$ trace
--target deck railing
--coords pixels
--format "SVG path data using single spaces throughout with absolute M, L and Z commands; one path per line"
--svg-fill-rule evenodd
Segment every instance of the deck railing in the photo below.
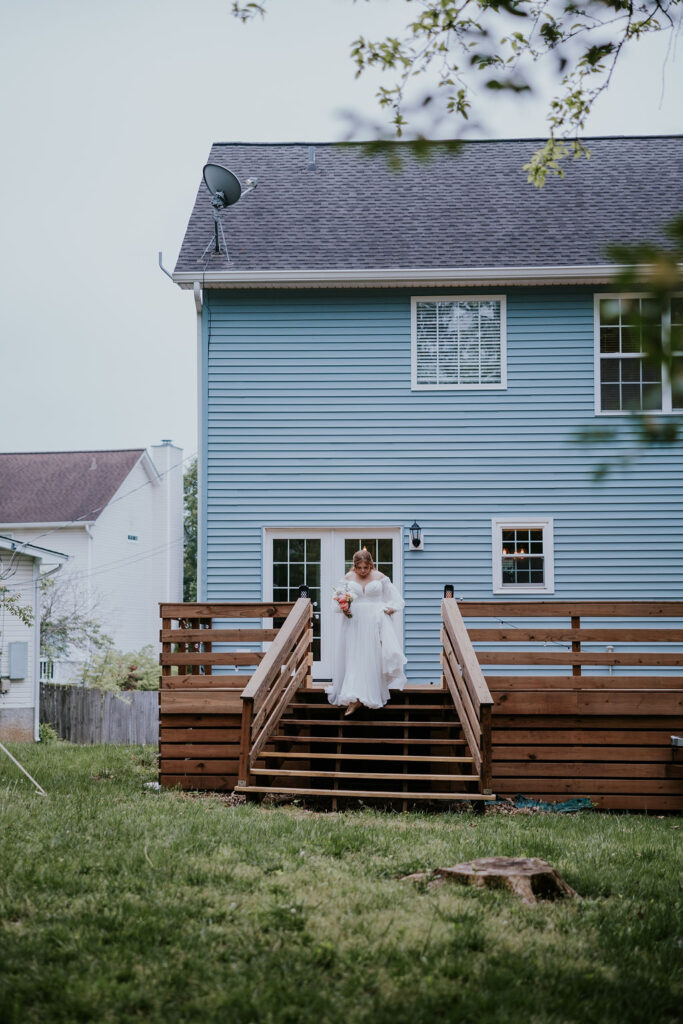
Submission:
M 445 597 L 442 601 L 442 614 L 443 624 L 442 635 L 443 651 L 441 657 L 444 683 L 450 692 L 477 772 L 480 778 L 480 786 L 483 793 L 491 792 L 492 782 L 492 751 L 491 708 L 494 703 L 456 601 L 453 597 Z
M 241 696 L 242 709 L 240 762 L 238 786 L 247 786 L 250 781 L 250 768 L 263 749 L 295 692 L 302 686 L 310 686 L 313 657 L 312 603 L 309 598 L 301 597 L 296 602 Z
M 162 785 L 196 789 L 232 790 L 237 781 L 240 746 L 242 691 L 266 657 L 262 644 L 276 640 L 278 628 L 262 628 L 259 619 L 286 619 L 294 607 L 293 602 L 241 602 L 161 603 L 161 682 L 159 696 L 160 728 L 160 778 Z
M 683 773 L 672 755 L 671 736 L 683 730 L 683 600 L 510 600 L 465 600 L 457 602 L 495 704 L 492 710 L 493 787 L 498 795 L 522 793 L 549 801 L 585 794 L 604 808 L 642 810 L 683 810 Z

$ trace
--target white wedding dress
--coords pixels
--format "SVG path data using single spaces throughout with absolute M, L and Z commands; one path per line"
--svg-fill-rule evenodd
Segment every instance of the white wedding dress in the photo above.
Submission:
M 344 578 L 337 585 L 339 589 L 347 588 L 353 597 L 350 608 L 352 618 L 343 615 L 338 637 L 332 685 L 326 689 L 330 703 L 336 705 L 346 705 L 358 699 L 367 707 L 380 708 L 390 699 L 389 689 L 401 690 L 408 683 L 403 670 L 407 660 L 402 650 L 392 616 L 386 614 L 384 609 L 391 608 L 396 612 L 400 611 L 405 603 L 398 590 L 387 577 L 367 582 L 364 587 L 357 581 Z M 342 614 L 337 601 L 332 601 L 334 610 Z

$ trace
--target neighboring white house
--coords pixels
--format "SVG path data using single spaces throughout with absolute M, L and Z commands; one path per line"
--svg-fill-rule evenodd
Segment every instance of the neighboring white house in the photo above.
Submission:
M 59 574 L 59 588 L 70 590 L 113 639 L 116 649 L 128 651 L 159 642 L 159 601 L 182 601 L 183 551 L 183 452 L 169 441 L 144 449 L 0 454 L 0 533 L 19 541 L 58 548 L 69 555 L 69 562 Z M 71 651 L 69 660 L 49 667 L 49 675 L 54 681 L 69 682 L 76 678 L 87 651 Z
M 58 569 L 69 557 L 60 552 L 32 545 L 19 544 L 10 538 L 0 535 L 0 584 L 7 596 L 16 597 L 22 606 L 31 610 L 32 621 L 29 626 L 5 607 L 0 607 L 0 740 L 30 741 L 38 738 L 39 714 L 39 662 L 40 578 L 44 573 Z

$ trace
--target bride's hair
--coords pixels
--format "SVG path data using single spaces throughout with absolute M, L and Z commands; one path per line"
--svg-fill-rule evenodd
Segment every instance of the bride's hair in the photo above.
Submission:
M 372 567 L 374 567 L 374 562 L 370 553 L 367 549 L 364 548 L 355 552 L 352 559 L 353 567 L 362 562 L 369 564 Z

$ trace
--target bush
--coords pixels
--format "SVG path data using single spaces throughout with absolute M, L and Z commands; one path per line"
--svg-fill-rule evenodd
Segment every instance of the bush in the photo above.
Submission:
M 157 657 L 152 646 L 148 645 L 137 652 L 122 652 L 109 648 L 97 654 L 86 664 L 83 675 L 83 685 L 107 691 L 155 690 L 159 688 L 160 670 Z
M 49 723 L 43 722 L 39 724 L 39 742 L 47 744 L 55 742 L 59 740 L 59 736 L 56 730 Z

